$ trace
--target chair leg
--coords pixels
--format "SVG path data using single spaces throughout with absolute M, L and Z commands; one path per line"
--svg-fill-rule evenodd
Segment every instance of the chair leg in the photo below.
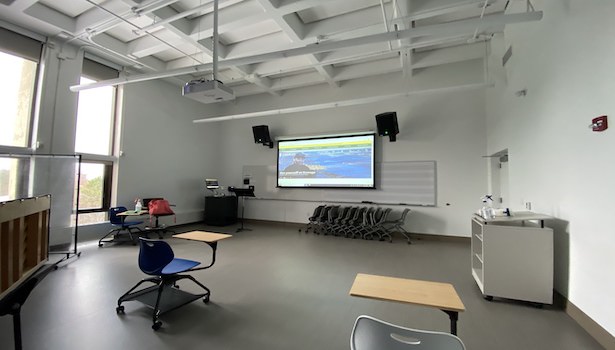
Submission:
M 189 275 L 184 275 L 181 277 L 189 279 L 207 291 L 207 295 L 205 296 L 204 296 L 203 300 L 205 303 L 209 302 L 210 297 L 211 293 L 210 289 L 195 279 L 193 276 Z
M 409 233 L 400 225 L 396 225 L 395 228 L 404 235 L 407 240 L 408 245 L 409 244 L 412 244 L 410 240 Z
M 112 229 L 99 240 L 98 245 L 100 247 L 104 246 L 103 245 L 103 240 L 114 232 L 119 232 L 119 229 Z
M 129 238 L 133 245 L 136 245 L 136 242 L 132 234 L 132 229 L 134 228 L 130 227 L 127 227 L 126 230 L 128 232 Z
M 120 307 L 123 302 L 126 301 L 126 297 L 128 296 L 136 289 L 142 284 L 146 282 L 150 282 L 156 284 L 157 284 L 161 283 L 161 279 L 156 277 L 153 277 L 149 278 L 143 279 L 136 284 L 118 299 L 118 307 Z
M 160 301 L 164 287 L 166 284 L 163 280 L 158 287 L 158 290 L 156 302 L 153 310 L 152 319 L 153 322 L 152 329 L 157 330 L 159 329 L 162 324 L 159 320 L 160 313 L 161 313 L 159 308 L 160 304 Z

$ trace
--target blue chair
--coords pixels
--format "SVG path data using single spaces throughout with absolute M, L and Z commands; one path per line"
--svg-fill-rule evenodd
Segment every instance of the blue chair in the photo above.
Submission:
M 190 271 L 201 263 L 197 261 L 176 258 L 170 245 L 164 241 L 147 239 L 140 237 L 140 250 L 138 260 L 139 267 L 142 272 L 153 277 L 143 279 L 118 299 L 117 314 L 124 314 L 124 308 L 121 304 L 125 301 L 138 300 L 149 306 L 153 307 L 153 329 L 158 330 L 163 323 L 158 320 L 161 314 L 175 309 L 201 297 L 205 303 L 209 303 L 210 290 L 190 275 L 181 275 L 181 273 Z M 205 290 L 204 294 L 193 294 L 180 291 L 177 282 L 183 279 L 189 279 Z M 144 282 L 150 282 L 155 285 L 135 291 Z M 165 296 L 170 300 L 162 300 Z
M 109 220 L 111 224 L 114 228 L 99 240 L 98 245 L 100 247 L 102 247 L 104 239 L 116 231 L 118 235 L 123 231 L 127 231 L 128 234 L 132 243 L 136 244 L 131 231 L 136 230 L 142 232 L 141 228 L 135 226 L 142 224 L 144 221 L 124 221 L 126 219 L 117 215 L 121 213 L 127 211 L 127 208 L 122 206 L 110 208 L 108 212 L 109 216 Z
M 380 320 L 370 316 L 362 315 L 357 318 L 351 334 L 350 345 L 351 350 L 380 350 L 384 349 L 391 350 L 466 350 L 463 342 L 456 336 L 448 333 L 420 330 L 403 327 Z

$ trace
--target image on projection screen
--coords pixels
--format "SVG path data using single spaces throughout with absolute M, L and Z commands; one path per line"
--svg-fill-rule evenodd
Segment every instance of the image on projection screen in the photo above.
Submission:
M 374 148 L 375 134 L 363 134 L 358 135 L 323 137 L 305 139 L 283 140 L 278 141 L 278 154 L 277 183 L 278 187 L 307 188 L 329 187 L 342 188 L 375 188 L 374 167 Z

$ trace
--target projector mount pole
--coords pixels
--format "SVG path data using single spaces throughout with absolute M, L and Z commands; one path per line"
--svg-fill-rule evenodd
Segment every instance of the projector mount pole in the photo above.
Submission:
M 217 79 L 216 74 L 217 76 L 218 62 L 218 54 L 217 54 L 219 34 L 218 33 L 218 0 L 214 0 L 214 13 L 213 36 L 213 60 L 212 81 L 216 82 Z

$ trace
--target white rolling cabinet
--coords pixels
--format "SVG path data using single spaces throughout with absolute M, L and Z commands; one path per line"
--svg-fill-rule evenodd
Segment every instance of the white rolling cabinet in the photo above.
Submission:
M 509 217 L 499 217 L 487 220 L 475 214 L 472 219 L 472 236 L 471 240 L 472 262 L 472 274 L 484 296 L 488 300 L 497 297 L 527 301 L 542 304 L 552 304 L 553 298 L 553 232 L 551 228 L 544 227 L 544 220 L 552 217 L 528 212 L 518 212 Z

